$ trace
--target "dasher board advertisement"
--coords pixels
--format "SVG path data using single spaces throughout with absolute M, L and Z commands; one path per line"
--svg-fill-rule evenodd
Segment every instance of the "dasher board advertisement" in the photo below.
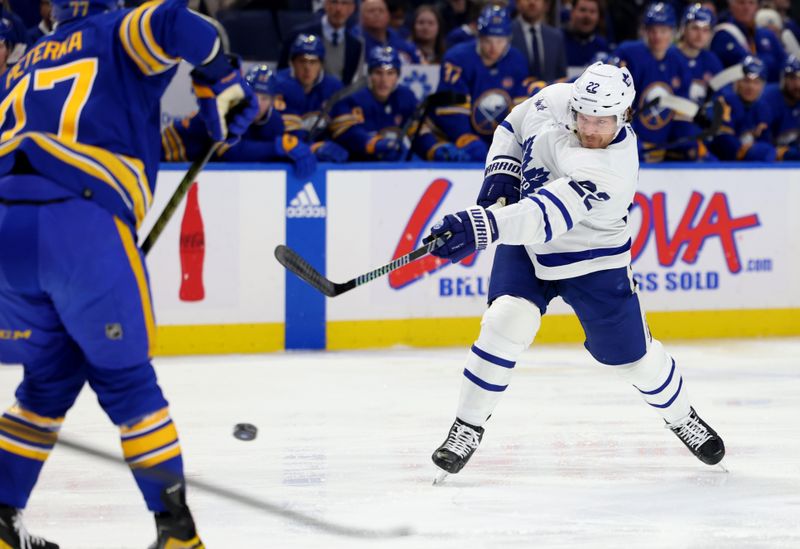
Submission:
M 254 165 L 251 170 L 239 169 L 228 171 L 224 165 L 210 165 L 201 173 L 147 257 L 147 263 L 158 325 L 215 325 L 261 323 L 284 323 L 285 272 L 272 256 L 272 250 L 286 239 L 284 209 L 287 176 L 283 170 L 264 170 L 264 165 Z M 164 165 L 159 173 L 154 204 L 140 231 L 140 241 L 144 238 L 186 171 L 184 165 Z
M 692 169 L 642 169 L 640 183 L 631 211 L 633 268 L 647 311 L 682 311 L 784 308 L 800 307 L 800 291 L 794 281 L 800 271 L 798 223 L 789 206 L 800 202 L 800 172 L 791 170 Z M 328 172 L 327 272 L 332 280 L 345 280 L 415 249 L 438 218 L 473 204 L 482 183 L 482 171 L 443 168 L 398 170 L 332 170 Z M 478 317 L 485 310 L 492 256 L 491 248 L 453 266 L 430 257 L 409 265 L 384 278 L 327 302 L 327 321 L 457 317 Z M 570 311 L 559 299 L 547 312 L 558 314 Z

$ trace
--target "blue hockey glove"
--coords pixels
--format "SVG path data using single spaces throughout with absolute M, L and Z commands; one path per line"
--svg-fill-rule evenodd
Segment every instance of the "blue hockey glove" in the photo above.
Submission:
M 477 199 L 477 204 L 486 208 L 498 202 L 500 198 L 505 198 L 504 204 L 508 205 L 518 202 L 520 198 L 520 187 L 521 165 L 517 159 L 507 156 L 500 156 L 493 159 L 486 168 L 484 181 Z
M 433 161 L 452 162 L 466 162 L 470 161 L 470 157 L 468 153 L 452 144 L 446 143 L 438 146 L 433 153 Z
M 312 147 L 312 148 L 318 160 L 324 162 L 345 163 L 349 157 L 349 153 L 346 149 L 334 142 L 330 141 L 316 142 Z
M 299 141 L 297 137 L 288 133 L 286 133 L 281 136 L 276 137 L 275 141 L 276 151 L 279 155 L 290 158 L 294 166 L 294 174 L 299 178 L 304 178 L 308 177 L 315 172 L 317 165 L 317 161 L 309 146 Z
M 441 237 L 443 241 L 441 245 L 430 252 L 434 255 L 455 263 L 465 258 L 476 251 L 484 249 L 498 238 L 497 224 L 493 213 L 479 206 L 475 206 L 467 210 L 448 215 L 431 228 L 431 233 L 423 242 L 429 242 Z
M 480 138 L 472 141 L 460 148 L 468 155 L 470 161 L 481 162 L 485 162 L 488 151 L 488 147 Z
M 374 155 L 379 159 L 385 161 L 394 161 L 398 160 L 402 157 L 404 150 L 401 143 L 399 143 L 396 139 L 390 138 L 381 138 L 374 142 Z
M 258 101 L 249 84 L 245 82 L 238 68 L 232 67 L 224 55 L 220 54 L 207 64 L 194 69 L 191 73 L 194 91 L 198 101 L 199 113 L 205 123 L 211 137 L 216 142 L 223 141 L 228 144 L 234 144 L 247 129 L 258 114 Z

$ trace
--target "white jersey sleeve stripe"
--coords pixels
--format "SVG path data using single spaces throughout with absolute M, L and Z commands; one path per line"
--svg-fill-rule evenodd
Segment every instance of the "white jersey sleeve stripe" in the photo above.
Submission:
M 544 204 L 535 196 L 529 196 L 528 199 L 532 201 L 538 206 L 541 211 L 544 224 L 544 228 L 545 236 L 544 242 L 549 242 L 552 238 L 552 230 L 549 218 Z
M 569 212 L 563 202 L 555 195 L 546 189 L 542 188 L 537 194 L 549 199 L 559 210 L 564 217 L 564 220 L 567 224 L 567 230 L 572 229 L 572 218 L 569 214 Z

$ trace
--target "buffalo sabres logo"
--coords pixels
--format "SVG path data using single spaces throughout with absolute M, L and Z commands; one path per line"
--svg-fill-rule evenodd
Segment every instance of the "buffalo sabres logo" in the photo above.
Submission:
M 672 90 L 665 82 L 653 82 L 640 94 L 639 107 L 640 111 L 638 117 L 643 126 L 650 130 L 659 130 L 668 124 L 672 119 L 674 115 L 673 110 L 653 104 L 654 100 L 665 95 L 672 94 Z
M 484 135 L 491 135 L 495 129 L 503 120 L 509 112 L 512 105 L 511 97 L 505 91 L 498 89 L 492 89 L 484 92 L 473 104 L 471 119 L 472 125 L 479 134 Z
M 537 167 L 533 165 L 533 145 L 535 136 L 531 136 L 524 142 L 523 147 L 522 172 L 523 178 L 521 189 L 524 194 L 529 194 L 541 187 L 547 182 L 550 172 L 541 167 Z

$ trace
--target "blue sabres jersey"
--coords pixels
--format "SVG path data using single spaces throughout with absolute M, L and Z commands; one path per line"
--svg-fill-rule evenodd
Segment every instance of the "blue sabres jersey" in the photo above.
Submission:
M 315 125 L 323 107 L 324 102 L 343 87 L 340 81 L 335 77 L 322 72 L 318 81 L 306 94 L 301 84 L 292 74 L 291 69 L 283 69 L 276 74 L 276 92 L 274 98 L 274 108 L 278 110 L 282 116 L 286 131 L 295 135 L 303 141 L 307 140 L 310 131 Z
M 784 49 L 780 41 L 774 33 L 768 29 L 757 27 L 751 31 L 734 20 L 722 21 L 716 28 L 709 49 L 718 56 L 724 67 L 728 67 L 740 62 L 748 55 L 756 55 L 763 61 L 767 68 L 767 82 L 778 82 L 785 57 Z
M 562 31 L 568 68 L 575 73 L 591 64 L 595 59 L 597 54 L 603 52 L 608 52 L 609 46 L 605 38 L 598 34 L 594 34 L 584 37 L 564 29 Z
M 456 45 L 446 53 L 442 61 L 438 91 L 451 91 L 468 95 L 468 101 L 464 104 L 437 108 L 433 118 L 435 123 L 448 139 L 460 147 L 465 136 L 478 135 L 487 143 L 491 143 L 494 130 L 505 118 L 514 106 L 528 96 L 523 84 L 527 76 L 527 62 L 522 53 L 512 46 L 496 64 L 488 67 L 484 64 L 477 50 L 478 44 L 476 40 Z
M 333 137 L 351 153 L 350 159 L 363 160 L 370 159 L 374 149 L 375 142 L 382 138 L 393 138 L 402 141 L 402 127 L 412 115 L 418 102 L 415 95 L 408 87 L 399 85 L 384 103 L 380 103 L 368 88 L 363 89 L 338 103 L 334 108 L 331 129 Z
M 769 143 L 769 124 L 772 118 L 772 111 L 763 94 L 757 101 L 747 104 L 731 89 L 727 89 L 718 94 L 723 98 L 725 107 L 722 125 L 719 133 L 713 140 L 711 146 L 712 152 L 722 160 L 737 160 L 748 159 L 746 155 L 752 143 L 756 142 Z
M 706 99 L 708 83 L 714 75 L 715 75 L 724 69 L 719 59 L 713 52 L 706 50 L 700 50 L 697 56 L 693 57 L 689 57 L 682 49 L 676 48 L 679 54 L 686 60 L 691 76 L 691 82 L 689 90 L 689 98 L 699 104 L 703 104 Z
M 138 227 L 152 201 L 160 150 L 160 98 L 172 77 L 181 57 L 194 64 L 201 64 L 214 51 L 218 37 L 213 26 L 186 9 L 186 0 L 166 0 L 162 2 L 148 2 L 133 10 L 124 10 L 68 21 L 42 39 L 16 64 L 3 74 L 0 84 L 0 176 L 14 172 L 16 161 L 26 162 L 37 172 L 73 193 L 92 199 L 133 227 Z
M 689 89 L 692 79 L 686 60 L 676 47 L 670 46 L 662 60 L 656 60 L 643 40 L 623 42 L 614 54 L 620 59 L 620 66 L 625 66 L 630 70 L 637 92 L 635 107 L 636 115 L 633 121 L 633 127 L 640 140 L 640 144 L 661 144 L 676 138 L 687 128 L 682 128 L 680 123 L 685 125 L 689 122 L 677 120 L 674 112 L 670 109 L 659 107 L 651 107 L 643 108 L 664 92 L 685 98 L 689 98 Z
M 279 114 L 272 110 L 263 118 L 254 122 L 234 145 L 221 145 L 211 160 L 217 160 L 235 162 L 263 162 L 273 160 L 282 156 L 277 151 L 275 143 L 276 138 L 284 134 L 283 122 Z M 161 159 L 168 162 L 181 162 L 192 161 L 202 156 L 211 142 L 205 123 L 199 116 L 194 115 L 180 119 L 175 119 L 166 126 L 161 135 Z
M 782 91 L 778 83 L 766 85 L 762 98 L 770 108 L 771 116 L 769 131 L 772 142 L 779 147 L 783 147 L 796 144 L 800 133 L 800 102 L 791 104 Z

